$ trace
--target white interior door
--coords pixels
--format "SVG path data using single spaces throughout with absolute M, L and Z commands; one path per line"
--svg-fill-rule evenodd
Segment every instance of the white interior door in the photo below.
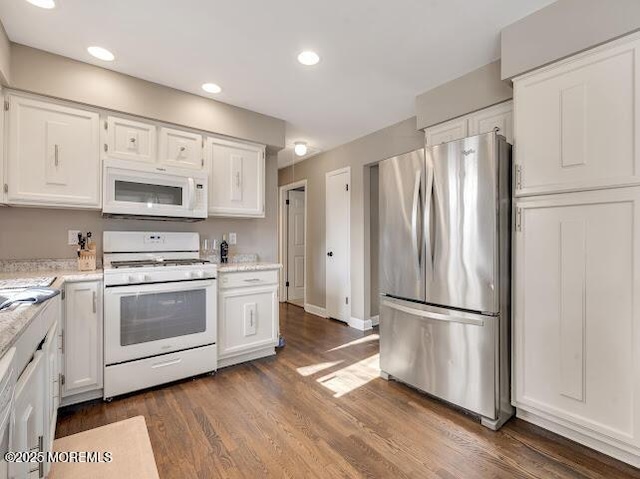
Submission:
M 305 234 L 305 191 L 295 190 L 288 191 L 288 217 L 287 272 L 287 279 L 288 285 L 287 296 L 287 300 L 295 300 L 304 299 L 305 278 L 305 245 L 306 241 Z
M 326 179 L 326 312 L 329 317 L 348 322 L 350 314 L 349 302 L 350 298 L 350 277 L 349 273 L 350 263 L 349 249 L 350 213 L 350 169 L 344 169 L 327 173 Z

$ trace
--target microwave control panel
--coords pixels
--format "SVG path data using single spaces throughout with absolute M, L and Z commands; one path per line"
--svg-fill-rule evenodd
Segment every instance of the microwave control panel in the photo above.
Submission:
M 206 189 L 204 183 L 196 183 L 195 188 L 195 209 L 206 209 L 207 207 Z

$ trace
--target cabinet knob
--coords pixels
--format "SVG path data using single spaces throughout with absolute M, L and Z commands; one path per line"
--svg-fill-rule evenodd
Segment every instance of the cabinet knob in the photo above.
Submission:
M 333 252 L 331 251 L 330 251 L 326 254 L 328 255 L 326 256 L 333 257 Z

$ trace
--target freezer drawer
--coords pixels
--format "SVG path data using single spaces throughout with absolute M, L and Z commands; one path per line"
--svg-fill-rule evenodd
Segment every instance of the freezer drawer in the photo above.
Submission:
M 472 314 L 405 301 L 382 297 L 380 308 L 380 370 L 399 380 L 449 402 L 491 419 L 497 419 L 498 413 L 497 395 L 498 317 Z

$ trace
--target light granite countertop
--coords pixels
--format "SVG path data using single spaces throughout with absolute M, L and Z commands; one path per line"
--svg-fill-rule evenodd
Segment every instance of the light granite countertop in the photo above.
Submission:
M 264 262 L 239 262 L 235 263 L 218 264 L 218 272 L 222 273 L 239 272 L 259 271 L 274 270 L 278 270 L 282 268 L 282 265 L 278 263 Z
M 33 320 L 44 308 L 47 304 L 46 300 L 45 302 L 38 304 L 22 304 L 14 308 L 8 310 L 0 311 L 0 356 L 13 346 L 22 333 L 26 330 Z M 50 287 L 60 290 L 63 286 L 65 282 L 73 282 L 99 280 L 103 280 L 103 275 L 102 270 L 91 271 L 87 271 L 52 269 L 48 270 L 40 269 L 36 271 L 14 271 L 4 272 L 0 271 L 0 279 L 5 279 L 26 278 L 44 276 L 55 276 L 56 278 Z

